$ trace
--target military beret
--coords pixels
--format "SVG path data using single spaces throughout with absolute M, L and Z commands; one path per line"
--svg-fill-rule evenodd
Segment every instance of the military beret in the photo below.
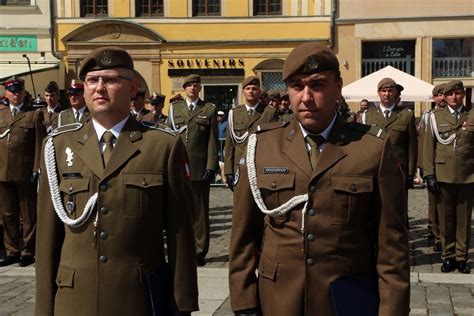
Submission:
M 382 78 L 384 79 L 380 80 L 377 86 L 377 88 L 378 90 L 386 88 L 394 88 L 398 90 L 396 82 L 393 79 L 389 78 Z M 401 92 L 401 91 L 402 90 L 398 91 Z
M 45 91 L 49 93 L 50 93 L 54 92 L 59 91 L 59 87 L 57 83 L 54 81 L 50 81 L 46 87 L 45 86 Z
M 175 96 L 171 97 L 169 101 L 170 103 L 174 103 L 181 100 L 184 100 L 182 96 L 180 95 L 182 94 L 176 94 Z
M 71 82 L 70 86 L 67 91 L 67 94 L 75 94 L 80 93 L 84 91 L 84 84 L 73 79 Z
M 311 74 L 326 71 L 332 71 L 339 72 L 339 63 L 335 55 L 331 50 L 319 43 L 306 43 L 298 46 L 291 51 L 284 64 L 283 69 L 283 80 L 286 81 L 292 75 L 296 73 L 307 74 Z
M 136 97 L 139 96 L 145 97 L 146 91 L 143 89 L 138 89 L 136 93 Z
M 432 95 L 435 96 L 437 96 L 439 94 L 443 94 L 444 92 L 444 88 L 446 84 L 447 83 L 443 83 L 435 85 L 432 91 Z
M 164 103 L 166 97 L 163 95 L 159 93 L 155 92 L 153 92 L 149 99 L 151 104 L 153 105 L 162 104 Z
M 42 98 L 41 97 L 39 94 L 36 99 L 32 102 L 33 107 L 43 107 L 47 105 L 47 102 Z
M 287 100 L 289 99 L 289 95 L 288 95 L 287 91 L 282 91 L 281 94 L 281 99 L 285 99 Z
M 270 89 L 268 92 L 268 96 L 270 100 L 276 99 L 280 99 L 281 98 L 280 91 L 274 89 Z
M 253 85 L 260 86 L 260 79 L 258 77 L 254 76 L 248 76 L 250 77 L 246 77 L 242 82 L 242 88 L 244 88 L 248 85 Z
M 15 76 L 14 76 L 3 82 L 3 87 L 4 85 L 5 89 L 11 92 L 16 92 L 24 90 L 24 80 Z
M 82 63 L 81 68 L 79 72 L 79 78 L 83 79 L 87 73 L 94 70 L 98 70 L 120 68 L 124 68 L 132 70 L 134 69 L 133 61 L 129 53 L 120 47 L 110 46 L 105 47 L 97 48 L 89 53 L 84 59 Z
M 462 81 L 460 80 L 452 80 L 445 84 L 443 92 L 445 94 L 452 91 L 457 90 L 464 90 L 464 86 Z
M 186 76 L 183 81 L 183 89 L 187 85 L 191 83 L 201 83 L 201 77 L 198 75 L 192 74 L 187 76 Z
M 396 89 L 397 89 L 399 93 L 403 91 L 404 89 L 405 88 L 401 85 L 399 84 L 396 84 Z

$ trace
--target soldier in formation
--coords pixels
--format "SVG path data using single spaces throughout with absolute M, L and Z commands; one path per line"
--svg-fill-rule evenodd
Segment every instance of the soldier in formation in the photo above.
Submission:
M 85 103 L 84 94 L 84 87 L 83 83 L 72 80 L 70 86 L 67 90 L 67 94 L 70 104 L 70 108 L 67 109 L 60 112 L 58 120 L 58 126 L 61 126 L 78 122 L 81 123 L 85 123 L 90 118 L 90 114 L 88 109 Z

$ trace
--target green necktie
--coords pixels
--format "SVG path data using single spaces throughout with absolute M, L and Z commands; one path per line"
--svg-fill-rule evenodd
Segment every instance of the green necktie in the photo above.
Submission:
M 113 148 L 113 141 L 115 138 L 115 137 L 110 131 L 106 131 L 103 135 L 102 137 L 102 141 L 105 143 L 106 147 L 103 153 L 103 157 L 104 167 L 105 168 L 112 154 Z
M 248 110 L 248 114 L 251 118 L 253 116 L 254 112 L 253 108 L 251 108 Z
M 307 135 L 305 138 L 306 142 L 310 145 L 311 149 L 309 153 L 311 165 L 313 170 L 316 168 L 316 165 L 320 155 L 320 151 L 319 146 L 320 146 L 325 142 L 325 138 L 323 136 L 319 135 Z

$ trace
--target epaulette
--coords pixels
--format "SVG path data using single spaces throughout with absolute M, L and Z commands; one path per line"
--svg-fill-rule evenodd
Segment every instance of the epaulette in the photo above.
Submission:
M 176 136 L 176 133 L 170 128 L 166 125 L 159 123 L 155 123 L 147 121 L 140 121 L 141 125 L 147 128 L 158 130 L 165 132 L 174 136 Z
M 216 107 L 216 105 L 215 104 L 210 102 L 207 102 L 204 104 L 208 105 L 212 105 L 210 106 Z
M 48 135 L 48 137 L 53 137 L 67 132 L 79 130 L 84 125 L 81 123 L 75 122 L 75 123 L 63 125 L 58 127 L 51 131 Z
M 376 125 L 368 125 L 355 122 L 346 123 L 348 127 L 377 137 L 380 138 L 384 139 L 386 136 L 386 132 L 382 129 L 380 128 Z
M 255 131 L 255 133 L 258 133 L 275 129 L 279 128 L 284 127 L 290 123 L 288 122 L 281 122 L 277 121 L 279 122 L 270 122 L 262 123 L 256 126 Z

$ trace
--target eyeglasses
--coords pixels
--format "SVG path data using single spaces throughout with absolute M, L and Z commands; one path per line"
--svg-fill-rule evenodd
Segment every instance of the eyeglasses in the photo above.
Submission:
M 106 87 L 111 86 L 118 85 L 121 79 L 127 80 L 128 81 L 132 81 L 132 79 L 127 77 L 116 75 L 118 76 L 112 75 L 110 76 L 86 76 L 83 81 L 89 87 L 94 87 L 98 85 L 100 80 L 102 80 L 102 82 Z

